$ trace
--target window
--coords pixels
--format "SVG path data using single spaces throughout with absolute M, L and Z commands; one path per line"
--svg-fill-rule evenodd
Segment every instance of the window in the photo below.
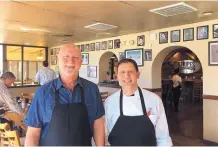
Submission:
M 13 45 L 4 45 L 5 50 L 7 50 L 2 54 L 6 54 L 6 59 L 3 59 L 3 71 L 9 71 L 13 72 L 16 77 L 15 86 L 37 85 L 39 84 L 36 82 L 35 81 L 35 76 L 38 71 L 42 66 L 42 62 L 46 60 L 47 60 L 47 56 L 46 51 L 47 53 L 47 48 L 37 47 L 17 46 Z
M 24 64 L 23 73 L 23 85 L 30 85 L 37 84 L 39 83 L 35 82 L 35 78 L 37 71 L 41 68 L 38 68 L 38 65 L 42 65 L 42 63 L 45 59 L 45 48 L 26 47 L 24 47 L 23 50 L 24 59 L 23 66 Z

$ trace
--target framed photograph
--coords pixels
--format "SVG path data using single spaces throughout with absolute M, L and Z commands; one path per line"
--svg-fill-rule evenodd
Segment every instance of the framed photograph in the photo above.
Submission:
M 197 27 L 197 40 L 209 39 L 208 38 L 208 33 L 209 33 L 208 29 L 208 25 L 204 26 L 201 26 Z
M 56 55 L 56 48 L 54 48 L 53 51 L 53 55 Z
M 144 46 L 145 44 L 145 35 L 140 35 L 142 36 L 138 36 L 137 39 L 137 46 Z
M 80 50 L 80 45 L 76 45 L 78 49 L 79 48 Z
M 160 32 L 159 35 L 159 44 L 168 43 L 168 32 Z
M 85 52 L 89 52 L 89 44 L 87 44 L 86 43 Z
M 56 55 L 58 55 L 60 50 L 60 48 L 56 48 Z
M 91 49 L 91 51 L 95 51 L 95 43 L 91 43 L 90 51 Z
M 114 49 L 119 48 L 120 48 L 120 43 L 121 43 L 120 39 L 115 39 L 114 42 Z
M 54 55 L 53 49 L 50 49 L 50 55 Z
M 218 41 L 213 41 L 215 42 L 209 42 L 209 45 L 208 50 L 209 48 L 208 53 L 208 57 L 209 55 L 208 60 L 209 60 L 208 63 L 210 66 L 218 66 Z
M 152 49 L 145 49 L 144 52 L 144 61 L 152 61 Z
M 97 66 L 87 66 L 87 77 L 93 78 L 97 78 Z
M 124 52 L 119 52 L 119 60 L 125 59 L 125 55 Z
M 141 48 L 139 49 L 135 49 L 125 50 L 125 58 L 129 58 L 135 60 L 138 66 L 143 66 L 143 49 Z
M 174 30 L 172 31 L 171 32 L 171 42 L 180 42 L 180 30 Z
M 213 24 L 213 38 L 218 38 L 218 24 Z
M 103 41 L 101 44 L 101 50 L 106 50 L 107 48 L 107 41 Z
M 183 29 L 183 41 L 193 41 L 194 39 L 194 28 L 186 28 L 188 29 Z
M 100 50 L 100 42 L 96 42 L 96 50 Z
M 108 43 L 108 49 L 113 49 L 113 40 L 109 40 Z
M 51 65 L 56 65 L 57 63 L 57 59 L 56 55 L 52 55 L 51 58 Z
M 88 65 L 89 63 L 89 54 L 87 53 L 82 53 L 82 65 Z
M 85 47 L 83 43 L 81 46 L 81 52 L 84 52 L 85 51 Z

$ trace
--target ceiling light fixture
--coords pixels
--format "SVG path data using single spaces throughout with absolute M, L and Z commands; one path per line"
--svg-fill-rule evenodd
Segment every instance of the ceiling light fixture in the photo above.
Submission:
M 208 16 L 213 14 L 213 12 L 203 12 L 204 17 L 205 16 Z

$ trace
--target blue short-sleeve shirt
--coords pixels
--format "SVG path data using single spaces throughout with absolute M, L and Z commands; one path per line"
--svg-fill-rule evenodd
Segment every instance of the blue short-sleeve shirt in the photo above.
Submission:
M 85 102 L 88 113 L 91 130 L 93 130 L 93 124 L 95 119 L 101 118 L 104 114 L 104 108 L 101 99 L 100 93 L 98 88 L 97 85 L 91 82 L 80 77 L 78 78 L 77 82 L 73 88 L 73 91 L 71 92 L 66 88 L 64 86 L 61 81 L 60 77 L 42 86 L 36 90 L 34 98 L 32 102 L 26 118 L 24 122 L 27 126 L 38 128 L 42 128 L 41 137 L 44 137 L 49 126 L 49 124 L 51 120 L 53 109 L 55 105 L 55 90 L 59 90 L 60 103 L 64 104 L 71 103 L 77 103 L 81 102 L 81 92 L 80 87 L 82 87 L 84 92 Z

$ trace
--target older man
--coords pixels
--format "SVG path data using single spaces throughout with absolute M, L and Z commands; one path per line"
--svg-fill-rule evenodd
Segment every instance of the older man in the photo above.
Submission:
M 10 110 L 11 111 L 16 112 L 21 115 L 25 115 L 24 111 L 23 110 L 13 98 L 12 100 L 12 95 L 10 93 L 8 89 L 8 87 L 12 85 L 12 83 L 14 83 L 16 78 L 12 72 L 6 72 L 2 74 L 0 78 L 0 105 L 1 113 L 4 113 L 4 109 L 6 108 Z M 1 119 L 1 123 L 7 122 L 12 123 L 6 120 L 8 119 L 6 119 L 2 117 L 3 118 L 0 118 Z
M 121 86 L 121 90 L 120 90 L 108 98 L 105 103 L 105 112 L 106 124 L 108 129 L 109 135 L 108 139 L 109 143 L 113 146 L 168 146 L 172 146 L 172 142 L 169 133 L 164 109 L 161 100 L 157 95 L 146 90 L 142 89 L 138 87 L 137 80 L 140 74 L 137 65 L 135 61 L 131 59 L 122 59 L 118 64 L 118 80 Z
M 37 90 L 26 119 L 25 123 L 28 127 L 28 132 L 27 130 L 25 145 L 31 146 L 35 146 L 39 145 L 44 146 L 91 146 L 91 137 L 94 136 L 95 144 L 98 146 L 104 146 L 104 117 L 103 119 L 104 111 L 103 106 L 101 100 L 99 91 L 97 86 L 93 83 L 80 77 L 79 76 L 79 70 L 81 66 L 82 60 L 80 51 L 75 45 L 69 44 L 62 47 L 57 57 L 59 63 L 60 73 L 59 78 L 52 81 L 42 86 Z

